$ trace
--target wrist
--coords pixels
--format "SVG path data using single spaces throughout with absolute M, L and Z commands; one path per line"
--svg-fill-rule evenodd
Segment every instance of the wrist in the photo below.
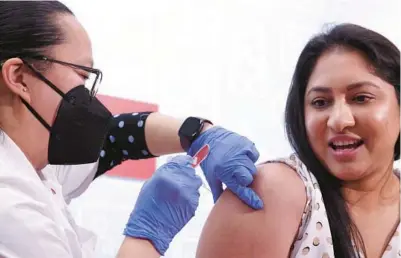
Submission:
M 152 226 L 147 228 L 142 227 L 139 225 L 144 225 L 144 223 L 141 223 L 141 219 L 134 222 L 129 221 L 123 233 L 127 237 L 139 239 L 143 239 L 149 241 L 157 251 L 160 255 L 164 255 L 168 248 L 173 238 L 170 236 L 169 232 L 164 232 L 159 229 L 153 228 Z M 166 230 L 166 226 L 162 229 Z M 148 222 L 147 226 L 150 226 Z
M 180 143 L 182 148 L 185 152 L 188 152 L 188 150 L 192 144 L 202 133 L 206 131 L 212 127 L 212 123 L 208 120 L 202 118 L 192 117 L 188 117 L 183 123 L 180 128 L 178 134 L 180 139 Z
M 117 257 L 120 258 L 141 257 L 156 258 L 160 258 L 161 254 L 157 251 L 152 242 L 146 239 L 143 239 L 126 236 L 124 240 L 119 249 Z

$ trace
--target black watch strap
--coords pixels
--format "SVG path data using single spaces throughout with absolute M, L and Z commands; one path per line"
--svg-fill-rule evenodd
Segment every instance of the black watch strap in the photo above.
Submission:
M 202 131 L 204 127 L 205 123 L 213 124 L 212 122 L 206 119 L 195 117 L 188 117 L 183 123 L 180 128 L 178 134 L 180 138 L 180 142 L 183 149 L 187 152 L 193 142 L 198 138 Z

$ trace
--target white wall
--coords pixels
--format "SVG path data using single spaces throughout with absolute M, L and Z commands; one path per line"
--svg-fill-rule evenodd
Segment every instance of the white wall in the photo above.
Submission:
M 336 22 L 353 22 L 375 29 L 388 37 L 401 47 L 401 31 L 399 27 L 398 12 L 400 8 L 400 0 L 352 0 L 299 1 L 282 0 L 278 1 L 254 0 L 168 0 L 126 1 L 64 0 L 66 4 L 73 10 L 87 29 L 92 39 L 96 66 L 103 70 L 105 77 L 99 93 L 158 103 L 162 112 L 179 117 L 198 115 L 207 117 L 217 123 L 251 138 L 261 151 L 261 160 L 288 154 L 290 149 L 284 135 L 283 124 L 283 112 L 287 92 L 296 59 L 307 40 L 322 29 L 325 24 Z M 71 205 L 78 221 L 99 234 L 98 257 L 103 258 L 114 257 L 122 238 L 121 233 L 134 204 L 142 182 L 103 177 L 95 182 L 83 196 Z M 175 239 L 166 257 L 183 258 L 194 257 L 198 237 L 204 221 L 212 205 L 211 194 L 203 190 L 198 215 Z M 158 165 L 165 161 L 166 157 L 158 159 Z

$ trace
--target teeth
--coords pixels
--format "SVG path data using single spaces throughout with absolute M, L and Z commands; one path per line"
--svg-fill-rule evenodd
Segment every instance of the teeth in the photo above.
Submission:
M 358 143 L 358 140 L 349 140 L 347 141 L 339 141 L 333 142 L 333 145 L 338 146 L 343 146 L 350 145 Z

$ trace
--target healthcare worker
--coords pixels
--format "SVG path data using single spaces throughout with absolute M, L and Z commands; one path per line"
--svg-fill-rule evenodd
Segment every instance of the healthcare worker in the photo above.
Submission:
M 207 120 L 191 117 L 182 122 L 157 113 L 133 113 L 112 117 L 110 113 L 96 98 L 96 90 L 101 77 L 101 71 L 92 67 L 91 43 L 85 31 L 68 8 L 56 1 L 0 1 L 0 131 L 0 257 L 15 258 L 50 258 L 94 257 L 95 238 L 92 233 L 76 225 L 68 210 L 68 203 L 83 192 L 93 179 L 127 159 L 138 159 L 185 151 L 188 155 L 178 156 L 158 169 L 152 178 L 145 183 L 124 230 L 125 239 L 117 256 L 149 258 L 162 256 L 174 237 L 194 215 L 198 204 L 200 181 L 191 165 L 191 156 L 205 144 L 209 144 L 211 151 L 209 156 L 201 165 L 216 201 L 222 192 L 222 182 L 248 205 L 256 209 L 263 207 L 261 200 L 249 187 L 256 169 L 254 164 L 259 155 L 252 142 L 244 137 L 219 127 L 214 127 Z M 93 76 L 95 80 L 89 86 L 84 84 Z

